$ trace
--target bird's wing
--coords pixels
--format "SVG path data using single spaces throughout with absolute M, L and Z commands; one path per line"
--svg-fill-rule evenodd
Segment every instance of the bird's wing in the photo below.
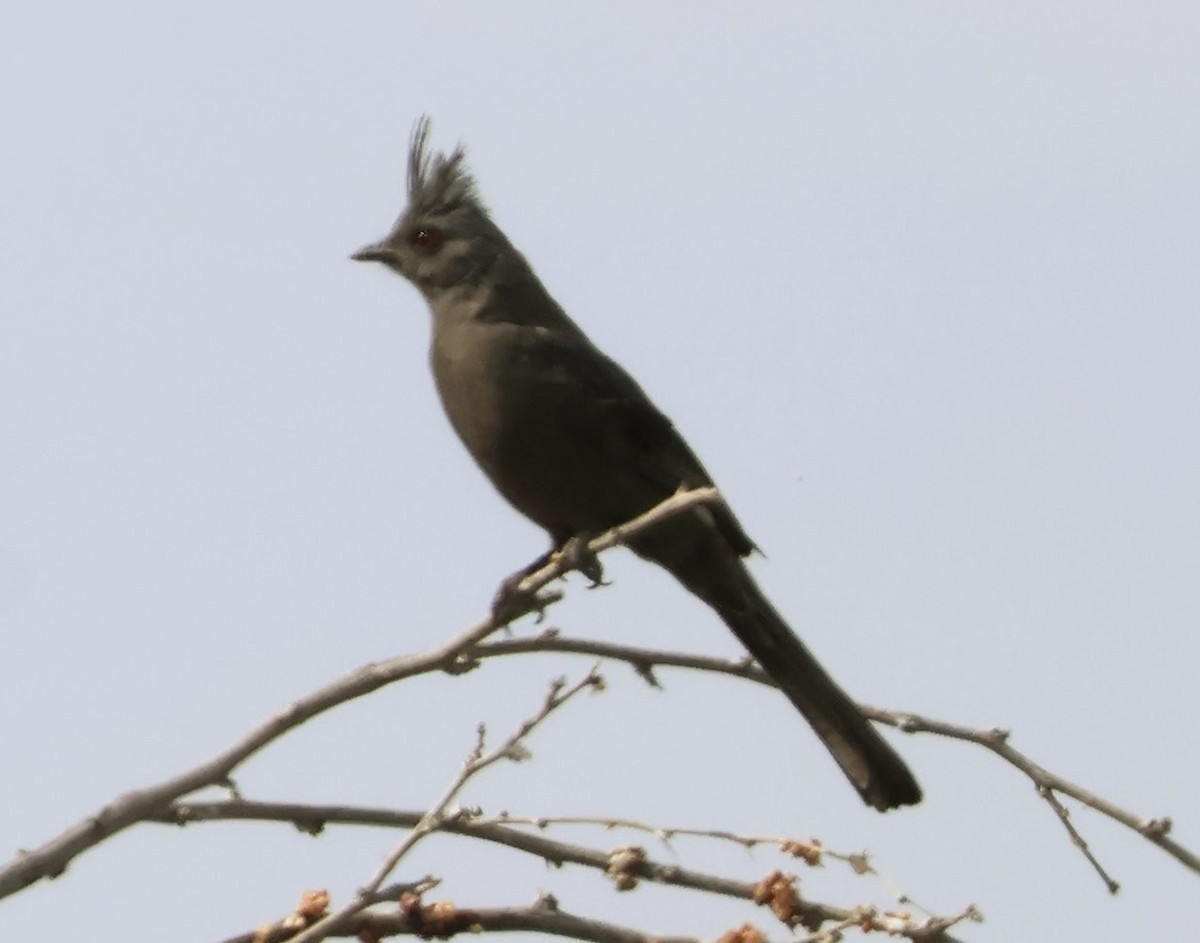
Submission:
M 657 408 L 641 387 L 626 371 L 600 351 L 581 335 L 558 336 L 541 354 L 557 362 L 553 371 L 562 395 L 572 400 L 582 426 L 591 428 L 608 439 L 605 444 L 618 456 L 623 472 L 638 477 L 659 500 L 664 500 L 681 487 L 692 488 L 713 485 L 713 479 L 669 418 Z M 731 510 L 724 503 L 711 506 L 716 526 L 738 555 L 745 556 L 757 549 Z

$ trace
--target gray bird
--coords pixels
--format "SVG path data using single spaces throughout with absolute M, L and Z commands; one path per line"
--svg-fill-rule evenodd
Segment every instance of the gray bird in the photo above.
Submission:
M 558 305 L 483 206 L 460 147 L 448 155 L 428 152 L 429 120 L 423 117 L 415 127 L 408 159 L 408 205 L 386 238 L 353 254 L 355 260 L 380 262 L 417 286 L 433 314 L 431 364 L 439 396 L 454 430 L 494 486 L 513 507 L 547 531 L 556 549 L 628 521 L 684 487 L 710 486 L 712 479 L 686 442 L 630 376 L 596 347 Z M 725 504 L 705 505 L 670 519 L 629 543 L 634 553 L 660 565 L 714 610 L 804 716 L 866 803 L 881 811 L 921 801 L 921 791 L 909 769 L 786 624 L 755 584 L 742 559 L 757 548 Z

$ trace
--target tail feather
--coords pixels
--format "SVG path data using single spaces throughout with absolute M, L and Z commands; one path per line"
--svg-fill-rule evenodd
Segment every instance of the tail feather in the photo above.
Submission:
M 807 720 L 867 805 L 883 811 L 920 802 L 923 793 L 908 767 L 794 633 L 761 593 L 734 546 L 701 516 L 669 520 L 650 533 L 629 544 L 637 553 L 664 566 L 690 591 L 710 605 Z
M 740 606 L 714 606 L 724 621 L 810 724 L 865 803 L 881 811 L 920 802 L 922 795 L 919 785 L 905 763 L 862 714 L 857 706 L 824 669 L 754 586 L 752 596 L 746 597 Z

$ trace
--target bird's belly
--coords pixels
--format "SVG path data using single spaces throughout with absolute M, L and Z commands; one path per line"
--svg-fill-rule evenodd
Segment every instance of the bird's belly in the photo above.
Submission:
M 613 473 L 590 430 L 560 410 L 548 409 L 541 403 L 527 401 L 509 406 L 491 418 L 471 417 L 467 434 L 460 434 L 472 455 L 500 493 L 521 513 L 551 532 L 562 534 L 604 530 L 636 512 L 625 514 L 616 498 Z
M 519 512 L 555 535 L 600 531 L 623 521 L 654 503 L 654 499 L 630 502 L 628 489 L 613 486 L 619 482 L 624 469 L 616 468 L 611 443 L 569 402 L 564 401 L 559 385 L 538 383 L 536 375 L 522 375 L 519 358 L 439 362 L 435 349 L 434 366 L 439 393 L 450 422 L 472 456 L 497 489 Z

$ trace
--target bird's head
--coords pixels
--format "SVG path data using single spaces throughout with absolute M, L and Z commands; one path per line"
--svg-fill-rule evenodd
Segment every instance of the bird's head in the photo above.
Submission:
M 414 128 L 408 158 L 408 204 L 386 238 L 357 250 L 350 258 L 360 261 L 380 262 L 412 282 L 432 304 L 446 292 L 482 284 L 498 259 L 514 251 L 503 234 L 496 226 L 477 195 L 475 181 L 465 166 L 465 152 L 460 145 L 449 154 L 428 152 L 429 118 L 422 116 Z

